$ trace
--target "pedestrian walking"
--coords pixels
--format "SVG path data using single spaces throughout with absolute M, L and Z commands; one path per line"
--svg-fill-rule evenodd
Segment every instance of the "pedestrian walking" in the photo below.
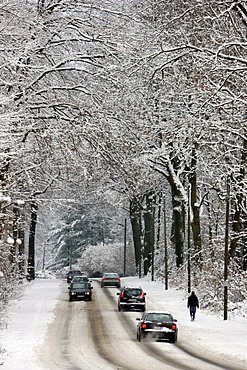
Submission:
M 188 298 L 187 306 L 190 310 L 191 321 L 194 321 L 195 319 L 195 317 L 196 309 L 199 308 L 199 302 L 197 296 L 196 296 L 194 291 L 192 291 L 190 296 Z

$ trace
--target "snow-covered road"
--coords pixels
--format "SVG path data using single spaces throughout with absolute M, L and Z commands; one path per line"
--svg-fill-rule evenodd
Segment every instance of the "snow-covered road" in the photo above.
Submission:
M 93 281 L 93 302 L 69 302 L 67 285 L 65 281 L 59 280 L 36 280 L 26 287 L 23 297 L 13 303 L 9 316 L 8 328 L 0 331 L 0 348 L 5 351 L 0 356 L 0 369 L 9 370 L 67 369 L 104 370 L 118 369 L 143 370 L 149 369 L 164 370 L 178 369 L 191 370 L 247 369 L 247 323 L 234 321 L 223 322 L 217 317 L 198 311 L 196 322 L 190 323 L 182 293 L 176 290 L 164 291 L 162 284 L 158 282 L 152 282 L 135 278 L 125 278 L 125 283 L 141 285 L 147 291 L 147 304 L 148 308 L 170 309 L 178 320 L 179 328 L 178 344 L 141 342 L 136 342 L 136 317 L 140 317 L 142 313 L 134 312 L 117 312 L 117 288 L 107 288 L 101 289 L 98 281 Z

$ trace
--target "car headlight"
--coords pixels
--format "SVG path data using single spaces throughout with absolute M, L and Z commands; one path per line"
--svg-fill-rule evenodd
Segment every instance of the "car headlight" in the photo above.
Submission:
M 86 295 L 89 295 L 91 293 L 89 292 L 85 292 Z
M 74 295 L 77 293 L 73 292 L 70 294 Z

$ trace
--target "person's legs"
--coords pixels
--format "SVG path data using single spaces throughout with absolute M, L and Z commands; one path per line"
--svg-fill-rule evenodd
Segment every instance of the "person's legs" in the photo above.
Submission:
M 193 322 L 195 318 L 196 307 L 190 307 L 190 311 L 191 319 Z

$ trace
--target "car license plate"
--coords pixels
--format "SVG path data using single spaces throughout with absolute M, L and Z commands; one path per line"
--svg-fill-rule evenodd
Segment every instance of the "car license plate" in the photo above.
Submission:
M 158 326 L 154 326 L 153 329 L 158 330 L 162 330 L 162 327 Z

